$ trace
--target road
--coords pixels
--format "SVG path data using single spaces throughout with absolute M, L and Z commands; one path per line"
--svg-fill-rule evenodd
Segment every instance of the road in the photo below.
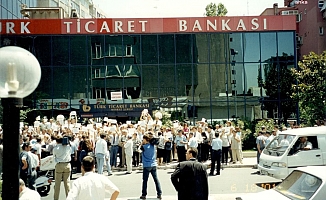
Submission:
M 221 172 L 221 176 L 209 176 L 210 199 L 233 199 L 237 196 L 240 196 L 246 193 L 255 193 L 265 190 L 255 184 L 259 183 L 272 183 L 269 185 L 264 185 L 268 187 L 274 182 L 279 180 L 266 176 L 262 176 L 255 173 L 257 170 L 249 168 L 226 168 Z M 119 199 L 138 199 L 141 194 L 142 175 L 142 171 L 133 171 L 133 173 L 129 175 L 125 175 L 124 172 L 114 172 L 114 175 L 108 178 L 120 189 Z M 174 169 L 169 169 L 165 170 L 161 169 L 157 171 L 163 192 L 163 199 L 176 199 L 176 192 L 170 180 L 171 173 L 173 173 Z M 149 177 L 148 186 L 148 197 L 156 197 L 155 185 L 153 179 Z M 53 184 L 52 186 L 49 195 L 45 197 L 42 197 L 42 200 L 53 200 Z M 63 183 L 61 184 L 60 199 L 64 200 L 65 199 Z M 78 174 L 74 174 L 73 178 L 81 175 Z M 110 198 L 108 194 L 106 198 Z

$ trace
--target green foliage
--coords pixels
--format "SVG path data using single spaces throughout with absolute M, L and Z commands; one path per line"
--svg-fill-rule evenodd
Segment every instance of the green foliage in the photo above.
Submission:
M 326 95 L 326 50 L 321 55 L 311 52 L 307 55 L 303 55 L 303 60 L 298 63 L 298 69 L 292 69 L 293 74 L 297 80 L 298 84 L 293 86 L 294 92 L 292 93 L 293 97 L 299 101 L 299 105 L 301 117 L 309 127 L 315 125 L 317 121 L 325 119 L 326 115 L 326 101 L 325 103 Z
M 225 6 L 223 5 L 225 4 L 219 3 L 217 6 L 215 3 L 211 3 L 207 5 L 205 9 L 206 13 L 205 11 L 205 16 L 225 16 L 227 13 L 228 12 Z
M 28 117 L 28 113 L 29 113 L 34 110 L 29 108 L 25 110 L 20 110 L 20 120 L 21 122 L 25 122 L 25 121 Z
M 262 120 L 257 123 L 255 127 L 255 136 L 257 136 L 259 131 L 262 130 L 263 125 L 264 126 L 267 128 L 265 129 L 270 131 L 274 129 L 274 127 L 275 123 L 273 119 L 269 120 Z

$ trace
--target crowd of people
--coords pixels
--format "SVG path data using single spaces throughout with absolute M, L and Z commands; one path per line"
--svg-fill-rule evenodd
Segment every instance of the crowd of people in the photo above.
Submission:
M 190 149 L 196 152 L 196 157 L 200 164 L 212 159 L 211 172 L 209 175 L 220 175 L 220 163 L 226 165 L 238 162 L 242 164 L 241 135 L 241 131 L 239 127 L 232 127 L 230 120 L 224 125 L 217 125 L 214 128 L 205 121 L 200 121 L 194 126 L 190 126 L 186 123 L 181 123 L 174 121 L 173 126 L 169 127 L 162 125 L 162 114 L 158 111 L 153 118 L 146 109 L 142 113 L 138 122 L 132 124 L 130 120 L 125 123 L 118 123 L 116 120 L 104 118 L 101 122 L 96 122 L 89 120 L 85 123 L 81 124 L 76 122 L 76 116 L 71 116 L 65 121 L 61 116 L 56 119 L 37 118 L 33 126 L 23 126 L 21 130 L 21 142 L 22 150 L 20 158 L 21 160 L 21 178 L 30 189 L 34 189 L 33 184 L 42 163 L 42 158 L 51 155 L 53 156 L 56 164 L 55 169 L 55 184 L 59 184 L 63 179 L 66 196 L 68 196 L 70 189 L 70 182 L 73 172 L 79 173 L 83 171 L 82 162 L 87 155 L 93 157 L 96 164 L 96 173 L 103 174 L 106 167 L 107 175 L 112 175 L 112 168 L 126 168 L 126 174 L 131 174 L 133 167 L 142 166 L 144 171 L 142 197 L 146 197 L 147 180 L 150 172 L 153 176 L 157 187 L 157 194 L 160 198 L 162 193 L 158 180 L 155 176 L 156 166 L 168 165 L 174 160 L 182 162 L 187 160 L 186 152 Z M 59 199 L 60 187 L 55 187 L 54 200 Z M 147 143 L 151 144 L 152 137 L 155 139 L 155 145 L 147 147 L 152 150 L 144 149 Z

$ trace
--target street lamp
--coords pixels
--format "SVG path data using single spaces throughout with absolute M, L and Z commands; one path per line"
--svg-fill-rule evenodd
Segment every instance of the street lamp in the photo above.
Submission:
M 7 200 L 11 199 L 14 200 L 19 200 L 19 164 L 20 144 L 19 146 L 20 108 L 23 103 L 22 99 L 33 92 L 39 84 L 41 76 L 41 71 L 39 62 L 30 52 L 22 48 L 14 46 L 8 46 L 0 48 L 0 96 L 3 109 L 3 176 L 2 195 L 2 199 Z

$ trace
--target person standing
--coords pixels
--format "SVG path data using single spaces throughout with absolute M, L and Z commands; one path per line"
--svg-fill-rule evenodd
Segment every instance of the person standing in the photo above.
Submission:
M 215 175 L 220 175 L 220 171 L 221 157 L 222 145 L 222 141 L 219 137 L 219 133 L 217 131 L 215 134 L 215 138 L 213 139 L 211 144 L 212 148 L 211 168 L 209 175 L 212 176 L 214 175 L 215 165 L 215 162 L 217 162 L 216 169 L 216 173 Z
M 182 162 L 178 164 L 177 168 L 171 176 L 171 181 L 175 188 L 178 193 L 178 200 L 207 200 L 208 198 L 209 190 L 207 176 L 207 167 L 203 164 L 195 160 L 196 159 L 198 152 L 196 148 L 188 148 L 186 155 L 187 161 Z
M 186 137 L 183 134 L 183 130 L 178 130 L 178 134 L 175 139 L 174 141 L 176 145 L 178 160 L 179 162 L 186 161 L 186 157 L 185 153 L 186 153 L 185 147 L 185 143 L 186 145 L 187 143 Z
M 188 146 L 189 148 L 193 148 L 197 149 L 198 147 L 198 142 L 196 138 L 195 139 L 194 134 L 195 133 L 191 132 L 189 134 L 189 139 Z
M 259 164 L 259 162 L 260 156 L 262 152 L 265 147 L 265 142 L 267 138 L 265 135 L 265 132 L 261 131 L 259 131 L 258 136 L 256 139 L 257 151 L 257 164 Z
M 94 173 L 94 158 L 90 156 L 85 156 L 82 161 L 82 176 L 74 181 L 67 197 L 67 200 L 88 200 L 92 199 L 97 200 L 104 200 L 106 192 L 111 193 L 111 200 L 116 200 L 120 192 L 118 188 L 105 176 Z
M 233 159 L 233 163 L 234 165 L 237 161 L 237 160 L 242 164 L 243 164 L 242 162 L 242 158 L 240 153 L 241 147 L 241 139 L 239 135 L 238 137 L 236 130 L 232 130 L 231 145 Z
M 154 144 L 150 143 L 150 139 L 152 139 L 147 134 L 143 136 L 142 147 L 141 145 L 142 155 L 143 171 L 143 175 L 142 180 L 143 178 L 142 187 L 142 194 L 139 199 L 146 199 L 147 191 L 147 184 L 149 176 L 149 174 L 151 174 L 154 180 L 156 186 L 157 196 L 158 199 L 162 199 L 162 192 L 161 188 L 160 183 L 157 176 L 157 172 L 156 165 L 157 167 L 155 152 L 155 148 Z
M 132 164 L 133 148 L 133 144 L 132 137 L 131 135 L 127 135 L 127 140 L 125 144 L 124 143 L 125 155 L 126 163 L 127 167 L 127 171 L 126 174 L 131 174 L 132 172 Z
M 31 174 L 28 178 L 28 187 L 33 190 L 35 190 L 34 186 L 36 178 L 37 178 L 37 167 L 41 166 L 39 164 L 38 156 L 36 154 L 37 151 L 34 146 L 29 152 L 28 150 L 28 153 L 30 157 L 31 163 L 30 163 L 32 168 L 31 173 Z
M 30 156 L 28 152 L 29 152 L 31 147 L 30 143 L 26 142 L 24 144 L 23 142 L 22 149 L 23 150 L 20 154 L 20 178 L 25 182 L 23 183 L 28 184 L 28 178 L 32 173 L 31 157 Z
M 71 158 L 71 150 L 69 145 L 62 145 L 63 137 L 58 135 L 56 140 L 57 144 L 55 148 L 53 150 L 53 155 L 55 163 L 56 163 L 55 168 L 55 183 L 54 200 L 58 200 L 59 198 L 61 182 L 63 179 L 65 190 L 66 197 L 68 195 L 70 188 L 70 180 L 71 166 L 70 162 Z
M 105 141 L 106 135 L 107 134 L 101 133 L 100 135 L 100 139 L 96 142 L 95 153 L 97 164 L 97 173 L 99 174 L 103 174 L 103 172 L 104 160 L 107 153 L 107 142 Z
M 116 131 L 112 131 L 114 132 L 112 133 L 110 139 L 111 143 L 110 156 L 110 163 L 111 167 L 117 167 L 117 156 L 119 149 L 118 142 L 119 144 L 119 136 Z

